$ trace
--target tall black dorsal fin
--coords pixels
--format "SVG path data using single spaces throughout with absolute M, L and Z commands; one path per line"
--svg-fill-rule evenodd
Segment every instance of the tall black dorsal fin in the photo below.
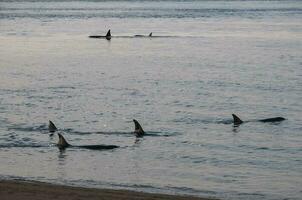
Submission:
M 60 133 L 58 133 L 59 139 L 58 144 L 57 142 L 57 146 L 61 149 L 63 149 L 69 146 L 70 146 L 70 145 Z
M 133 119 L 134 125 L 135 123 L 135 128 L 134 132 L 136 136 L 143 136 L 145 132 L 144 131 L 141 126 L 137 120 Z
M 232 114 L 233 118 L 233 121 L 234 125 L 238 125 L 243 123 L 243 122 L 239 117 L 234 114 Z
M 111 37 L 111 34 L 110 29 L 109 29 L 106 35 L 106 37 Z
M 152 31 L 149 35 L 149 37 L 152 37 Z
M 48 126 L 49 132 L 55 132 L 57 129 L 53 122 L 49 120 L 49 125 Z
M 109 29 L 105 37 L 107 40 L 111 40 L 111 34 L 110 29 Z

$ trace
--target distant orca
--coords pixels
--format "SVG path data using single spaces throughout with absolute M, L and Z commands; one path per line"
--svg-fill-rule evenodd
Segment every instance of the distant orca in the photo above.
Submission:
M 152 37 L 152 31 L 148 36 L 144 35 L 136 35 L 133 37 Z
M 104 38 L 108 40 L 111 40 L 111 35 L 110 28 L 105 36 L 94 35 L 90 36 L 88 37 L 90 38 Z
M 57 128 L 52 121 L 49 120 L 49 123 L 48 128 L 50 133 L 54 133 L 56 130 L 57 132 Z
M 137 120 L 133 119 L 134 125 L 135 123 L 135 128 L 134 133 L 136 136 L 137 137 L 142 137 L 145 133 L 141 126 L 138 122 Z
M 75 147 L 88 149 L 95 150 L 108 150 L 117 148 L 120 146 L 112 145 L 88 145 L 76 146 L 70 145 L 60 133 L 58 133 L 59 139 L 58 143 L 57 144 L 57 145 L 59 149 L 64 149 L 68 147 Z
M 285 118 L 281 117 L 277 117 L 273 118 L 270 118 L 258 120 L 255 120 L 259 122 L 265 122 L 263 123 L 270 122 L 277 122 L 285 120 Z M 232 114 L 233 118 L 233 121 L 234 125 L 238 126 L 239 125 L 243 123 L 244 123 L 239 117 L 234 114 Z M 247 122 L 249 121 L 244 121 Z

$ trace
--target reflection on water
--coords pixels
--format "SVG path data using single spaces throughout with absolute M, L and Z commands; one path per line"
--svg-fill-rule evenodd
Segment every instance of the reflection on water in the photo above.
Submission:
M 58 161 L 59 165 L 63 164 L 63 165 L 65 164 L 61 162 L 64 162 L 66 157 L 67 157 L 66 150 L 67 149 L 59 149 L 60 154 L 59 152 L 58 157 Z
M 56 168 L 57 176 L 57 180 L 60 182 L 64 182 L 67 176 L 67 172 L 66 172 L 68 169 L 66 165 L 67 159 L 68 159 L 68 155 L 66 153 L 65 149 L 59 149 L 57 163 L 57 170 Z
M 234 133 L 238 133 L 240 129 L 239 126 L 233 126 L 232 132 L 233 131 Z
M 135 139 L 134 146 L 139 146 L 143 139 L 142 138 L 138 138 L 136 137 Z

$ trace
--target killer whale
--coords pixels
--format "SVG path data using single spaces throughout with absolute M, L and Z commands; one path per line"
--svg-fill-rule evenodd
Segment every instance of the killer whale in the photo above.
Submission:
M 136 137 L 143 137 L 145 133 L 141 126 L 137 120 L 133 119 L 134 125 L 135 123 L 135 128 L 134 133 Z
M 98 35 L 94 35 L 88 37 L 90 38 L 104 38 L 108 40 L 111 40 L 111 33 L 110 28 L 105 36 Z
M 152 37 L 152 31 L 148 36 L 144 35 L 134 35 L 134 37 Z
M 48 129 L 50 133 L 55 133 L 53 132 L 57 131 L 57 128 L 52 121 L 49 120 L 49 122 Z
M 279 122 L 287 119 L 283 118 L 284 117 L 273 117 L 275 118 L 271 118 L 256 120 L 254 121 L 266 123 L 269 122 Z M 245 122 L 251 122 L 249 121 L 242 121 L 237 115 L 233 114 L 232 113 L 233 119 L 233 123 L 236 127 L 237 126 Z
M 57 144 L 58 148 L 60 149 L 64 149 L 69 147 L 73 147 L 82 148 L 93 150 L 108 150 L 112 149 L 119 148 L 119 146 L 113 145 L 82 145 L 78 146 L 70 145 L 60 133 L 59 134 L 58 132 L 59 140 Z

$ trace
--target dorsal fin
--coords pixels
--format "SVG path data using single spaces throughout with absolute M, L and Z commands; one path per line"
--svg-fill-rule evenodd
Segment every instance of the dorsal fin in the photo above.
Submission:
M 239 117 L 234 114 L 232 114 L 233 118 L 233 121 L 234 125 L 238 125 L 242 123 L 244 122 L 239 118 Z
M 152 31 L 149 35 L 149 37 L 152 37 Z
M 135 125 L 135 130 L 134 131 L 135 135 L 139 137 L 139 136 L 143 136 L 145 132 L 144 131 L 141 126 L 138 122 L 137 120 L 133 119 L 133 121 Z
M 49 120 L 49 127 L 48 125 L 49 132 L 55 132 L 57 129 L 53 122 Z
M 111 34 L 110 29 L 109 29 L 105 37 L 108 41 L 109 40 L 111 39 Z
M 111 34 L 110 29 L 109 29 L 106 35 L 106 37 L 111 36 Z
M 58 132 L 59 140 L 57 144 L 60 149 L 63 149 L 69 146 L 70 146 L 63 136 L 59 133 Z

